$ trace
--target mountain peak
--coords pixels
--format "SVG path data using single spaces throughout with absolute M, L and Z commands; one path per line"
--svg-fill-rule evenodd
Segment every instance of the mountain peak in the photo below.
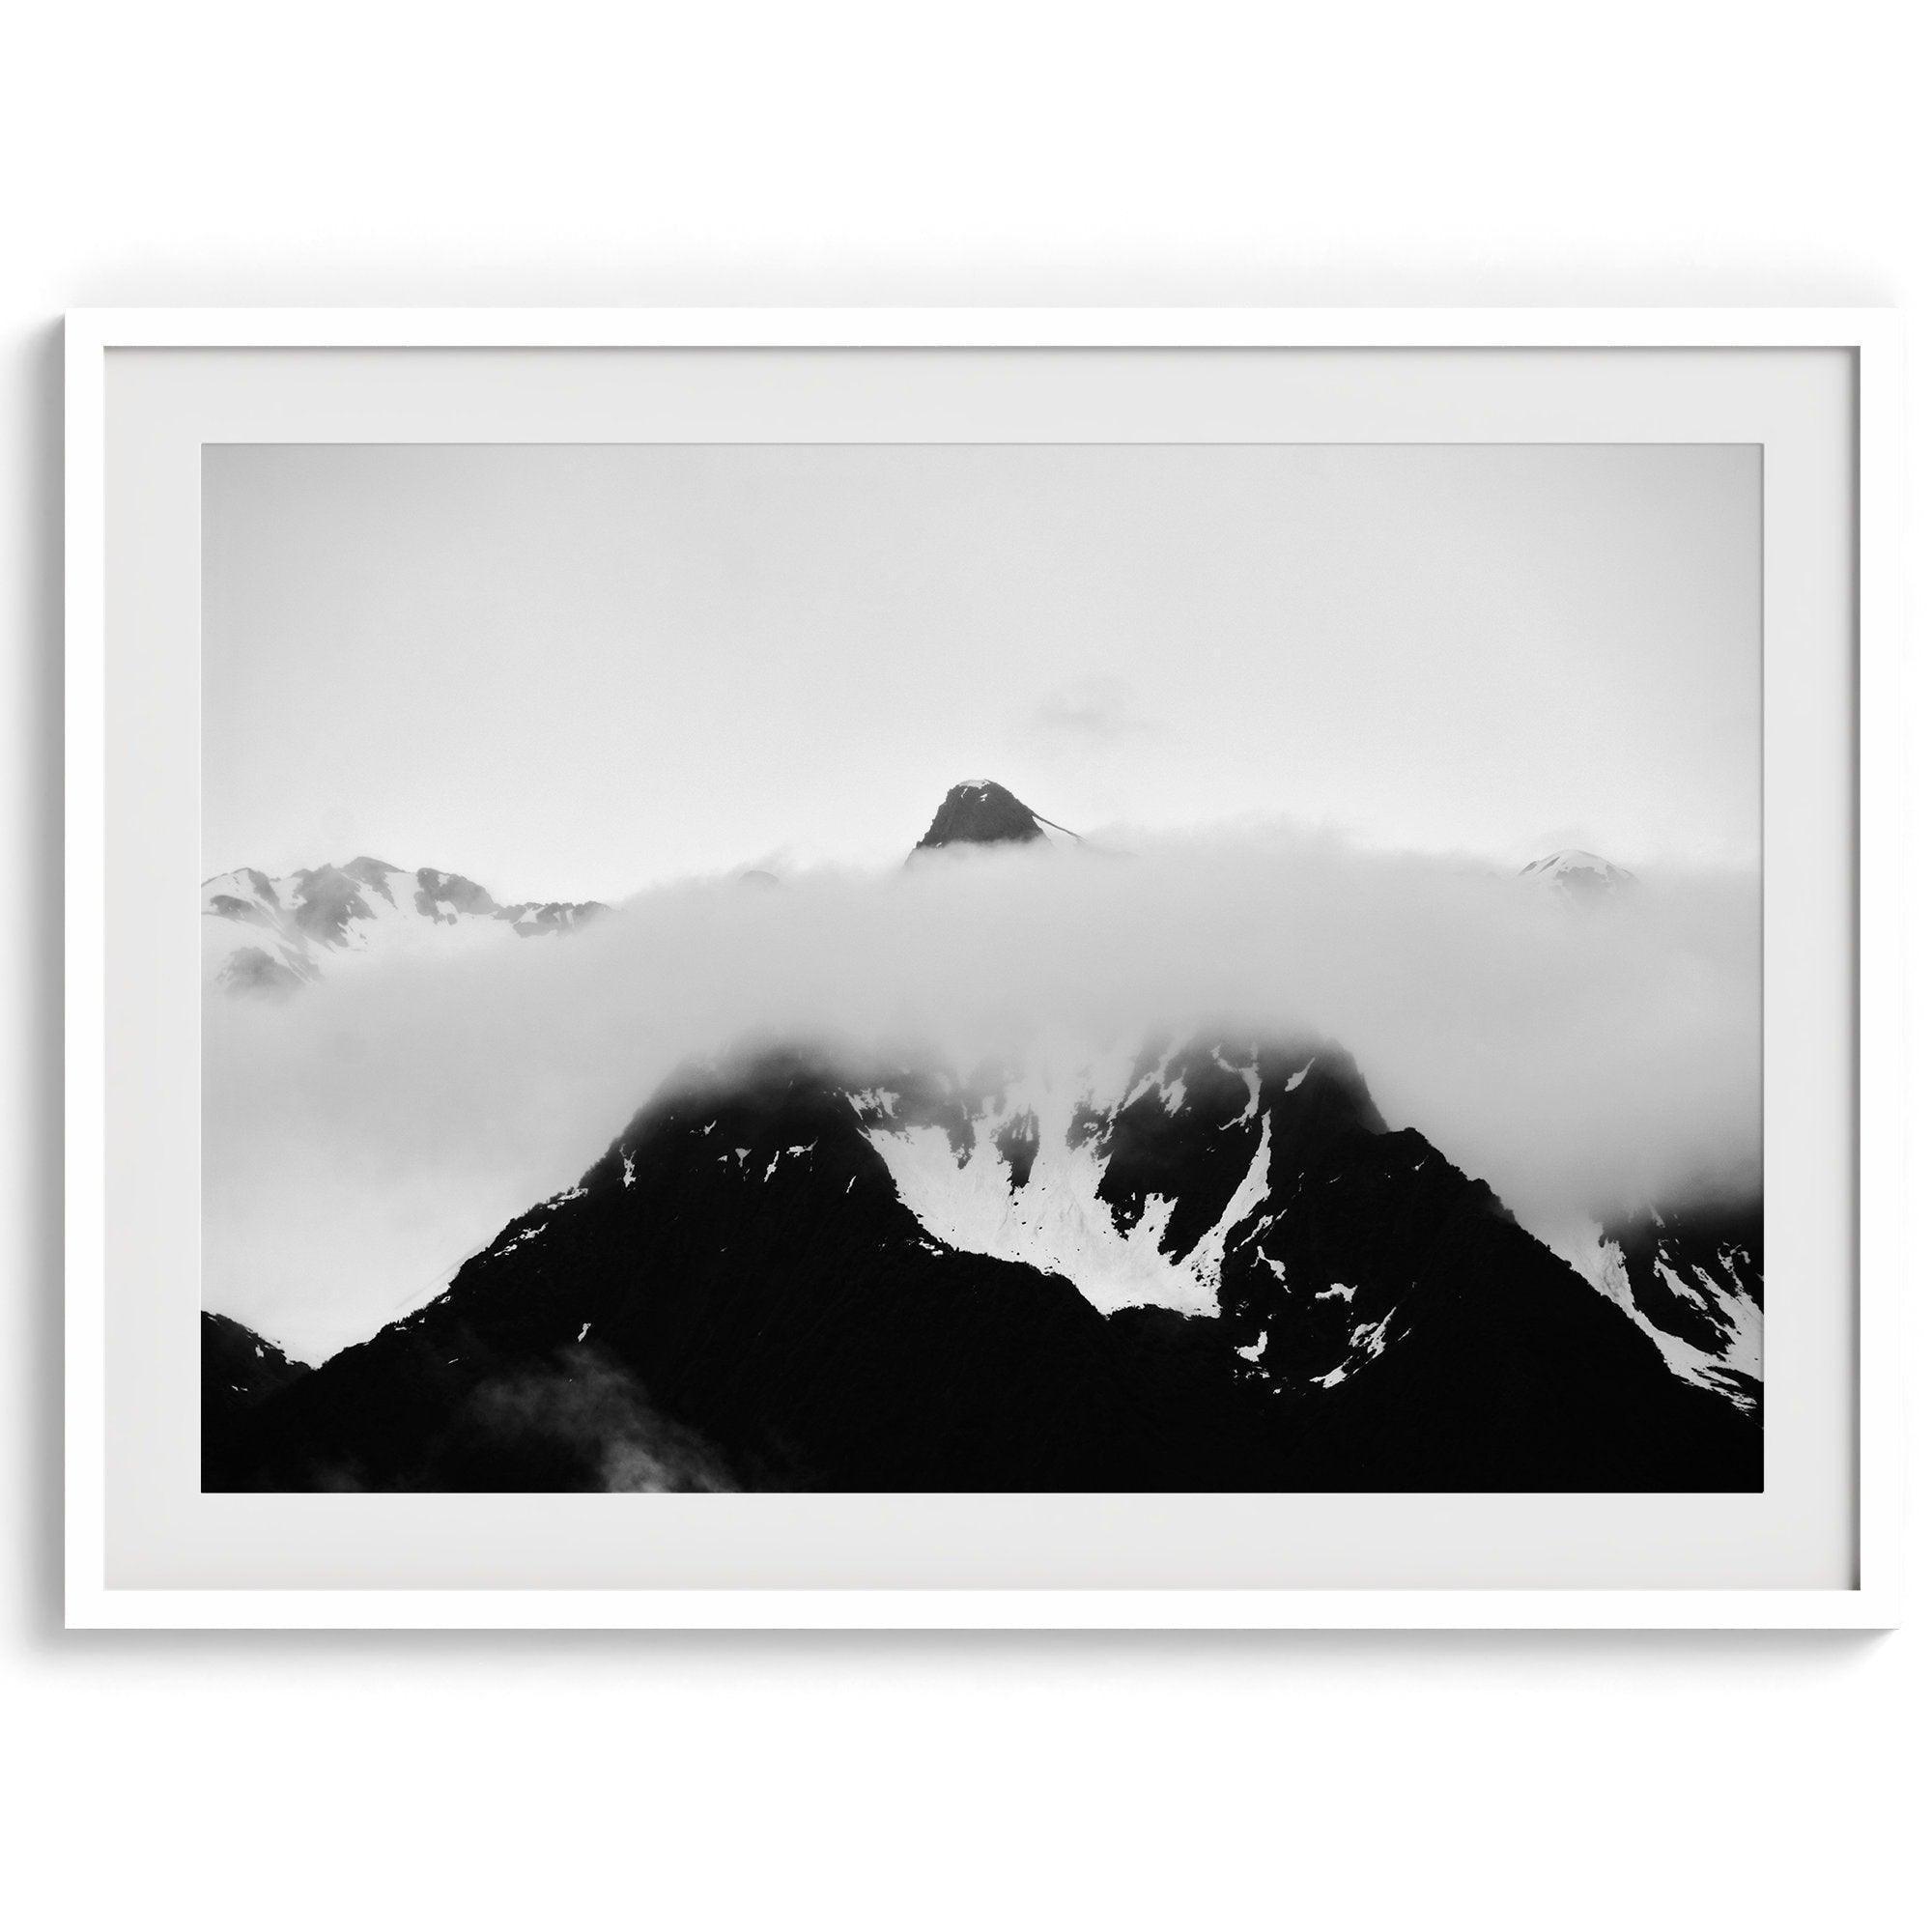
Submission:
M 1006 787 L 989 779 L 958 781 L 948 790 L 929 827 L 915 848 L 915 852 L 964 844 L 1030 843 L 1045 839 L 1049 832 L 1065 830 L 1039 816 Z
M 1567 848 L 1524 865 L 1518 876 L 1538 882 L 1577 902 L 1593 902 L 1618 895 L 1635 883 L 1634 874 L 1596 854 L 1577 848 Z

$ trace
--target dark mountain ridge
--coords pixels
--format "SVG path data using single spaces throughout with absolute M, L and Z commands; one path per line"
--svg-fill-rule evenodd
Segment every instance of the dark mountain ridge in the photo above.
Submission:
M 279 1348 L 228 1317 L 203 1310 L 200 1322 L 202 1435 L 205 1469 L 225 1465 L 243 1416 L 310 1371 L 306 1364 L 292 1360 Z
M 941 1243 L 903 1203 L 867 1126 L 868 1104 L 973 1139 L 969 1098 L 926 1074 L 871 1073 L 863 1089 L 805 1055 L 778 1051 L 686 1076 L 646 1107 L 575 1188 L 519 1217 L 431 1305 L 333 1359 L 248 1414 L 242 1443 L 209 1467 L 211 1486 L 515 1490 L 611 1487 L 611 1437 L 582 1428 L 582 1392 L 623 1412 L 617 1443 L 668 1471 L 702 1469 L 706 1486 L 881 1490 L 1573 1489 L 1753 1488 L 1758 1433 L 1721 1400 L 1679 1381 L 1635 1328 L 1415 1134 L 1383 1128 L 1345 1056 L 1296 1049 L 1264 1057 L 1267 1192 L 1233 1230 L 1219 1313 L 1196 1318 L 1147 1305 L 1102 1315 L 1066 1277 Z M 1241 1151 L 1227 1154 L 1233 1094 L 1214 1095 L 1215 1052 L 1188 1049 L 1183 1078 L 1201 1077 L 1194 1119 L 1156 1118 L 1145 1098 L 1081 1129 L 1100 1143 L 1112 1212 L 1136 1226 L 1155 1187 L 1174 1189 L 1163 1241 L 1178 1254 L 1234 1200 Z

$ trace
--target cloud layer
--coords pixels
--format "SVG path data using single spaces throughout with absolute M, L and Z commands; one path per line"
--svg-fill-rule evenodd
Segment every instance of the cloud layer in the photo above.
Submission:
M 1415 1126 L 1537 1227 L 1598 1206 L 1756 1187 L 1759 1162 L 1758 882 L 1747 872 L 1650 873 L 1622 904 L 1582 916 L 1547 892 L 1457 859 L 1371 853 L 1271 826 L 1184 838 L 1118 832 L 1106 843 L 1135 855 L 987 854 L 882 875 L 829 871 L 794 876 L 780 893 L 712 882 L 654 890 L 576 937 L 345 972 L 278 1009 L 212 1002 L 205 1036 L 205 1270 L 207 1301 L 314 1360 L 422 1300 L 506 1219 L 576 1179 L 676 1064 L 758 1032 L 891 1051 L 932 1044 L 962 1059 L 1045 1034 L 1100 1042 L 1157 1027 L 1327 1034 L 1352 1051 L 1390 1123 Z

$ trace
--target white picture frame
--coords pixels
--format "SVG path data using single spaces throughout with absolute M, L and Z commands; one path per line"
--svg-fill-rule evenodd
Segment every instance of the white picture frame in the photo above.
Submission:
M 1904 881 L 1908 875 L 1903 754 L 1901 335 L 1891 313 L 1872 310 L 78 310 L 67 319 L 66 1111 L 67 1613 L 71 1628 L 1205 1629 L 1885 1628 L 1901 1616 L 1903 1542 Z M 105 1024 L 108 997 L 105 891 L 108 517 L 105 513 L 110 356 L 122 350 L 565 349 L 1022 349 L 1520 350 L 1830 349 L 1856 357 L 1856 431 L 1857 842 L 1857 1168 L 1856 1522 L 1849 1526 L 1855 1581 L 1838 1589 L 909 1589 L 198 1588 L 116 1585 L 105 1567 L 107 1250 Z

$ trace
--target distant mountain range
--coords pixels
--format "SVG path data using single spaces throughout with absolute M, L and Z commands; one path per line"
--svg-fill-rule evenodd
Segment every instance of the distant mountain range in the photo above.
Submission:
M 500 906 L 485 888 L 459 874 L 424 867 L 412 871 L 362 856 L 343 866 L 327 865 L 273 880 L 253 867 L 222 874 L 203 883 L 204 979 L 214 988 L 241 995 L 284 995 L 321 979 L 340 962 L 407 951 L 567 932 L 610 909 L 599 902 L 521 902 Z
M 1555 1255 L 1415 1130 L 1389 1128 L 1348 1051 L 1332 1040 L 1203 1037 L 1128 1043 L 1117 1056 L 1058 1063 L 1048 1056 L 959 1073 L 937 1065 L 838 1065 L 813 1053 L 772 1045 L 684 1070 L 651 1097 L 580 1181 L 502 1228 L 432 1302 L 306 1373 L 232 1324 L 204 1321 L 205 1383 L 233 1389 L 204 1440 L 207 1488 L 434 1490 L 1301 1491 L 1752 1491 L 1761 1487 L 1761 1212 L 1757 1205 L 1690 1200 L 1602 1219 L 1577 1266 Z M 990 781 L 952 789 L 916 851 L 1047 841 L 1058 829 Z M 1594 869 L 1563 853 L 1532 878 Z

